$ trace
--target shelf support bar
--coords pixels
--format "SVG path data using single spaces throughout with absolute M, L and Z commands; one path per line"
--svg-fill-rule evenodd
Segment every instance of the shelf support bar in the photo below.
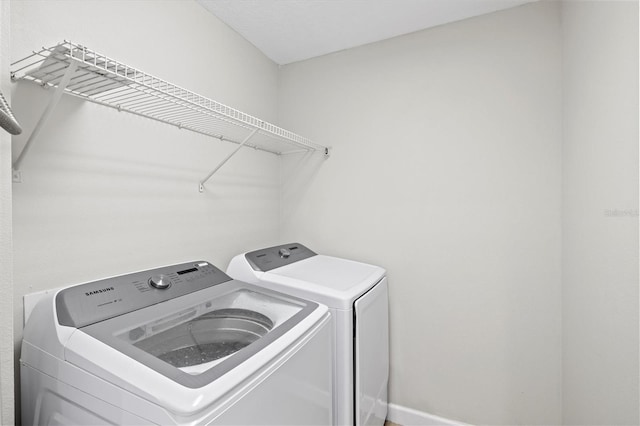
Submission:
M 71 79 L 77 68 L 78 62 L 74 60 L 70 60 L 70 64 L 66 70 L 64 75 L 57 87 L 45 110 L 29 136 L 25 145 L 19 156 L 13 164 L 13 169 L 17 171 L 25 157 L 31 147 L 33 142 L 37 137 L 42 128 L 49 119 Z
M 239 145 L 236 149 L 232 152 L 213 169 L 199 184 L 199 191 L 204 193 L 204 185 L 218 170 L 238 152 L 256 133 L 258 130 L 258 128 L 255 128 Z

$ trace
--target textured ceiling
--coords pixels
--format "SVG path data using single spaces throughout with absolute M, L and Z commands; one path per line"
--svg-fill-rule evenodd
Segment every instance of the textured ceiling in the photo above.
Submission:
M 427 28 L 520 5 L 535 0 L 196 0 L 203 6 L 240 34 L 278 64 L 287 64 L 417 31 Z

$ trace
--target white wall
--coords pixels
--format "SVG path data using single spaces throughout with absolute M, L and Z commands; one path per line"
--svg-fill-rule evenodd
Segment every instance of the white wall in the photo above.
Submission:
M 13 287 L 12 216 L 11 151 L 11 136 L 5 131 L 0 129 L 0 424 L 9 425 L 14 423 L 14 400 L 13 367 L 14 363 L 13 348 Z M 11 103 L 9 76 L 10 2 L 0 1 L 0 90 L 9 104 Z
M 26 293 L 187 260 L 207 259 L 224 269 L 233 255 L 250 248 L 277 244 L 279 157 L 254 150 L 241 151 L 209 181 L 205 194 L 198 193 L 198 184 L 235 146 L 156 122 L 65 96 L 22 164 L 23 183 L 13 185 L 15 284 L 15 342 L 20 342 L 22 326 L 22 296 Z M 35 49 L 69 39 L 159 77 L 272 122 L 276 118 L 277 66 L 194 1 L 142 1 L 16 1 L 11 3 L 12 44 L 11 57 L 15 61 Z M 13 86 L 13 105 L 26 130 L 32 129 L 51 93 L 26 82 Z M 24 143 L 22 136 L 14 141 L 14 159 Z
M 387 267 L 390 278 L 392 343 L 390 396 L 391 402 L 469 423 L 483 424 L 638 423 L 638 252 L 637 3 L 571 2 L 560 8 L 559 2 L 540 2 L 283 67 L 278 84 L 278 68 L 254 48 L 192 1 L 24 1 L 11 1 L 11 61 L 37 48 L 67 38 L 217 100 L 288 127 L 335 149 L 327 162 L 319 156 L 290 158 L 279 172 L 278 158 L 249 150 L 238 155 L 210 181 L 206 194 L 197 193 L 197 181 L 234 147 L 65 96 L 22 167 L 24 183 L 13 185 L 13 252 L 7 139 L 0 136 L 0 303 L 15 302 L 0 310 L 2 424 L 11 422 L 13 398 L 6 382 L 11 373 L 11 310 L 15 318 L 15 344 L 22 335 L 22 294 L 182 260 L 205 257 L 223 268 L 236 252 L 296 239 L 321 252 L 359 259 Z M 21 82 L 12 87 L 14 108 L 27 131 L 32 128 L 51 93 Z M 1 23 L 0 69 L 6 72 L 7 26 Z M 0 2 L 0 21 L 7 18 L 9 2 Z M 26 139 L 14 140 L 14 159 Z M 15 284 L 11 279 L 11 257 L 15 259 Z
M 638 66 L 638 2 L 587 2 L 569 1 L 562 7 L 564 67 L 563 226 L 563 414 L 565 424 L 639 424 L 638 359 Z
M 362 260 L 387 267 L 390 279 L 391 363 L 390 400 L 396 404 L 475 424 L 559 424 L 561 415 L 561 42 L 558 2 L 539 2 L 286 66 L 281 71 L 279 113 L 282 124 L 334 147 L 333 156 L 320 167 L 321 160 L 292 159 L 283 172 L 282 240 L 298 240 L 321 252 Z M 303 163 L 311 168 L 307 174 L 300 174 Z

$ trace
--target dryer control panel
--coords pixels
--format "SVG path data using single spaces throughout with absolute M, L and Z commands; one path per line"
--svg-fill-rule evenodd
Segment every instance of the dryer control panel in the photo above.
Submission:
M 232 280 L 229 276 L 211 264 L 205 261 L 196 261 L 149 270 L 87 283 L 62 290 L 57 294 L 55 300 L 58 322 L 62 325 L 79 328 L 197 291 Z
M 313 251 L 298 243 L 293 243 L 257 250 L 246 254 L 245 257 L 253 269 L 257 271 L 261 271 L 265 272 L 303 260 L 316 255 Z

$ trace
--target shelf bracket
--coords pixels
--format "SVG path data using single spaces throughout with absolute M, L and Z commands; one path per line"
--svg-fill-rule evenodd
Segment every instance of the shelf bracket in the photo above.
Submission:
M 19 156 L 13 164 L 12 168 L 16 171 L 18 171 L 21 164 L 32 145 L 33 142 L 37 137 L 42 128 L 49 119 L 71 79 L 77 68 L 78 62 L 74 60 L 70 60 L 70 63 L 63 77 L 57 87 L 45 110 L 29 136 L 25 145 Z
M 257 132 L 259 128 L 255 128 L 239 145 L 236 149 L 232 152 L 213 169 L 199 184 L 199 192 L 204 192 L 204 185 L 218 170 L 238 152 Z

